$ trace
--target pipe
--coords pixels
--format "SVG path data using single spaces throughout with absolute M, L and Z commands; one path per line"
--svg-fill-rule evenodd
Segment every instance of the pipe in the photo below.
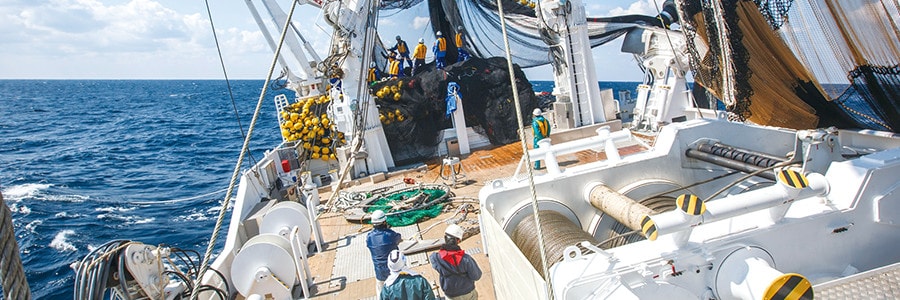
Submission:
M 770 167 L 779 163 L 783 163 L 785 159 L 768 154 L 746 149 L 739 148 L 720 143 L 708 144 L 705 143 L 697 145 L 697 150 L 704 152 L 754 165 L 761 167 Z
M 685 151 L 685 156 L 728 168 L 748 173 L 752 173 L 760 170 L 764 168 L 758 166 L 739 161 L 738 161 L 693 149 L 689 149 Z M 756 176 L 775 181 L 775 175 L 770 172 L 762 172 L 756 175 Z
M 599 183 L 587 185 L 585 198 L 596 208 L 632 230 L 641 230 L 641 221 L 644 216 L 655 214 L 656 212 L 648 207 L 638 202 Z
M 678 232 L 692 228 L 703 223 L 713 222 L 769 208 L 779 211 L 784 210 L 782 205 L 789 204 L 795 200 L 827 194 L 830 185 L 822 174 L 812 173 L 806 176 L 809 183 L 808 188 L 798 189 L 790 187 L 783 183 L 727 197 L 706 203 L 706 211 L 701 218 L 684 218 L 684 212 L 677 210 L 655 215 L 648 215 L 657 236 Z M 773 221 L 781 217 L 773 213 Z M 644 232 L 652 231 L 648 229 Z

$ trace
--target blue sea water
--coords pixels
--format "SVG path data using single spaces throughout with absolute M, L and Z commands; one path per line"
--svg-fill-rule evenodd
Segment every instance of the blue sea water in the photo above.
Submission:
M 232 81 L 233 105 L 225 81 L 215 80 L 0 80 L 0 188 L 6 203 L 11 209 L 17 239 L 34 299 L 71 299 L 74 279 L 71 265 L 105 242 L 116 239 L 129 239 L 153 245 L 164 244 L 204 253 L 243 141 L 235 109 L 246 132 L 264 81 Z M 280 142 L 272 98 L 283 91 L 267 92 L 250 147 L 253 158 L 257 158 Z M 619 90 L 630 90 L 633 95 L 637 82 L 600 82 L 601 88 L 613 88 L 616 96 Z M 553 82 L 534 82 L 535 92 L 552 91 Z M 221 249 L 225 233 L 215 243 Z M 251 161 L 242 165 L 245 170 Z

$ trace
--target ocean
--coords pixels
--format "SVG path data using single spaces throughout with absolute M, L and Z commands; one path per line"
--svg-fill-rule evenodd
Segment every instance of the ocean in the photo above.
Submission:
M 69 265 L 80 260 L 92 250 L 110 240 L 125 239 L 152 245 L 163 244 L 204 253 L 243 141 L 240 123 L 246 133 L 263 84 L 261 80 L 231 81 L 234 103 L 223 80 L 0 80 L 0 190 L 11 211 L 17 239 L 32 294 L 35 299 L 72 299 L 75 272 Z M 294 95 L 291 91 L 268 91 L 250 145 L 251 153 L 241 168 L 246 169 L 281 141 L 273 99 L 278 94 Z M 634 97 L 637 82 L 600 82 L 601 88 L 612 88 L 617 98 L 619 90 L 629 90 Z M 553 82 L 534 81 L 535 92 L 552 91 Z M 216 246 L 220 249 L 226 237 L 223 229 Z

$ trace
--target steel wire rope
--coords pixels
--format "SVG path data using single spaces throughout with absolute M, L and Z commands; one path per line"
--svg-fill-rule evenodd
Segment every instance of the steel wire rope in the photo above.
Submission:
M 528 177 L 529 187 L 531 194 L 531 201 L 536 228 L 538 244 L 540 251 L 541 263 L 544 274 L 549 277 L 549 273 L 546 256 L 541 223 L 538 211 L 538 206 L 533 174 L 533 169 L 530 167 L 530 156 L 528 151 L 524 129 L 522 122 L 522 113 L 518 93 L 517 85 L 511 55 L 502 0 L 497 0 L 498 9 L 506 55 L 508 71 L 510 75 L 511 89 L 515 105 L 519 137 L 525 159 L 529 164 L 526 168 L 528 171 Z M 552 284 L 548 277 L 544 278 L 546 285 L 548 299 L 553 299 Z
M 238 111 L 233 93 L 231 84 L 228 76 L 223 57 L 217 36 L 210 8 L 207 0 L 205 0 L 206 7 L 218 55 L 218 56 L 225 80 L 232 106 L 235 119 L 237 121 L 242 138 L 245 138 L 245 135 Z M 256 158 L 249 154 L 252 164 L 256 165 Z
M 0 193 L 0 236 L 2 236 L 2 245 L 0 245 L 0 279 L 2 279 L 2 287 L 4 299 L 31 299 L 31 293 L 19 252 L 12 220 L 12 213 L 5 203 Z
M 182 202 L 201 198 L 219 193 L 228 190 L 223 188 L 215 191 L 195 196 L 183 198 L 167 200 L 159 201 L 145 201 L 129 202 L 129 204 L 143 205 L 162 204 L 168 204 Z
M 225 197 L 222 204 L 222 208 L 219 213 L 214 230 L 211 236 L 198 273 L 190 299 L 197 299 L 201 280 L 209 267 L 208 264 L 218 235 L 222 226 L 226 212 L 228 209 L 235 184 L 240 173 L 241 167 L 245 154 L 249 152 L 249 143 L 261 110 L 262 104 L 265 97 L 268 86 L 274 72 L 291 20 L 293 14 L 298 4 L 299 0 L 294 0 L 282 31 L 278 45 L 273 56 L 272 62 L 269 68 L 265 82 L 259 96 L 256 107 L 245 137 L 240 154 L 233 171 Z

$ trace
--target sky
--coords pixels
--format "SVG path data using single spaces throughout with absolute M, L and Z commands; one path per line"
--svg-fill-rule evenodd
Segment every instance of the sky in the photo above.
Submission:
M 0 79 L 221 79 L 225 77 L 210 24 L 214 26 L 229 79 L 265 79 L 273 54 L 243 0 L 209 1 L 209 14 L 204 0 L 2 0 L 0 4 L 0 66 Z M 423 36 L 429 46 L 432 40 L 427 9 L 424 4 L 402 12 L 382 14 L 379 30 L 386 44 L 392 43 L 391 38 L 398 34 L 411 43 Z M 616 41 L 593 50 L 599 81 L 641 81 L 641 74 L 632 56 L 618 52 L 622 41 Z M 320 10 L 305 4 L 295 11 L 295 24 L 322 57 L 326 56 L 331 28 L 323 21 Z M 657 15 L 654 0 L 587 0 L 585 6 L 588 16 L 597 17 L 627 14 Z M 525 69 L 530 80 L 553 80 L 548 67 Z M 287 10 L 291 1 L 277 0 Z

